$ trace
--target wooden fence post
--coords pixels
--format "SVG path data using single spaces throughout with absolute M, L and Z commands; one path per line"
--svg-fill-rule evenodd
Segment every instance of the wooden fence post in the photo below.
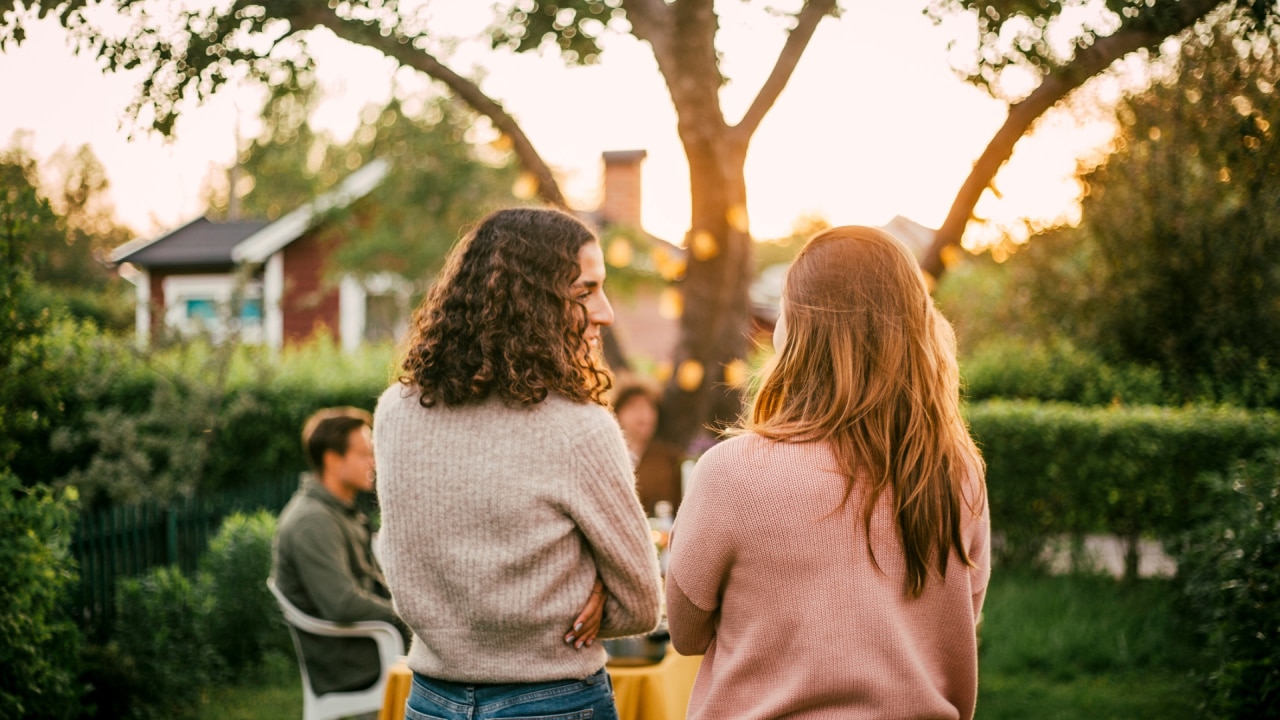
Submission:
M 177 510 L 171 502 L 167 510 L 166 538 L 167 542 L 167 564 L 171 566 L 178 564 L 178 545 Z

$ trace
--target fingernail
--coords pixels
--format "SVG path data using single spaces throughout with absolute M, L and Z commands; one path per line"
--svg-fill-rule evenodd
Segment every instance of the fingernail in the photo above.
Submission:
M 582 641 L 578 641 L 575 646 L 577 649 L 581 649 L 583 647 L 583 643 Z
M 567 635 L 565 639 L 565 643 L 568 644 L 572 644 L 574 641 L 575 637 L 572 633 L 568 635 Z
M 587 640 L 586 642 L 586 646 L 589 647 L 591 646 L 593 641 L 591 640 Z
M 574 625 L 574 630 L 577 631 L 581 630 L 583 623 L 579 622 Z

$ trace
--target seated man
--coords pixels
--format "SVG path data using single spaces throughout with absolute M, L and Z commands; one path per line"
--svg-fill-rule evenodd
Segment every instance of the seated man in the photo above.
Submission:
M 383 575 L 372 550 L 368 520 L 354 505 L 357 492 L 373 490 L 374 466 L 370 413 L 355 408 L 330 408 L 317 412 L 305 423 L 302 442 L 315 477 L 305 480 L 280 515 L 273 550 L 273 576 L 279 590 L 301 611 L 316 618 L 333 622 L 384 621 L 402 627 L 392 607 Z M 376 681 L 381 667 L 376 645 L 371 639 L 322 637 L 302 632 L 300 640 L 312 688 L 316 694 L 365 689 Z

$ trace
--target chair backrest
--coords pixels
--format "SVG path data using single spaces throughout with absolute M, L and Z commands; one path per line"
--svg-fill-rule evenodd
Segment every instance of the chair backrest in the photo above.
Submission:
M 287 599 L 277 586 L 273 577 L 267 579 L 267 585 L 280 607 L 290 634 L 299 668 L 303 687 L 304 700 L 310 705 L 314 702 L 315 694 L 312 689 L 301 641 L 298 632 L 298 622 L 313 619 L 303 613 Z
M 268 578 L 267 585 L 281 608 L 292 637 L 302 677 L 304 702 L 304 720 L 342 717 L 369 711 L 376 711 L 381 707 L 383 691 L 392 665 L 404 656 L 403 638 L 394 626 L 386 622 L 370 621 L 341 624 L 315 618 L 301 611 L 286 598 L 275 583 L 274 578 Z M 323 696 L 316 696 L 311 686 L 299 635 L 300 631 L 331 637 L 363 637 L 374 641 L 378 647 L 381 667 L 378 680 L 369 688 L 363 691 L 329 693 Z
M 280 607 L 288 624 L 306 630 L 313 631 L 307 626 L 312 626 L 319 630 L 327 629 L 324 626 L 331 625 L 337 628 L 336 624 L 320 620 L 304 613 L 294 605 L 287 598 L 274 582 L 274 578 L 269 578 L 267 584 Z

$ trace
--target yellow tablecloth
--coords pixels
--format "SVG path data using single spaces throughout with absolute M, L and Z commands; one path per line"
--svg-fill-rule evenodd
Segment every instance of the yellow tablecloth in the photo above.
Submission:
M 683 656 L 670 649 L 663 661 L 655 665 L 636 667 L 608 667 L 620 720 L 684 720 L 694 680 L 702 660 L 702 656 Z M 406 664 L 398 663 L 391 670 L 386 687 L 383 706 L 379 714 L 379 720 L 403 720 L 405 704 L 411 691 L 412 673 Z

